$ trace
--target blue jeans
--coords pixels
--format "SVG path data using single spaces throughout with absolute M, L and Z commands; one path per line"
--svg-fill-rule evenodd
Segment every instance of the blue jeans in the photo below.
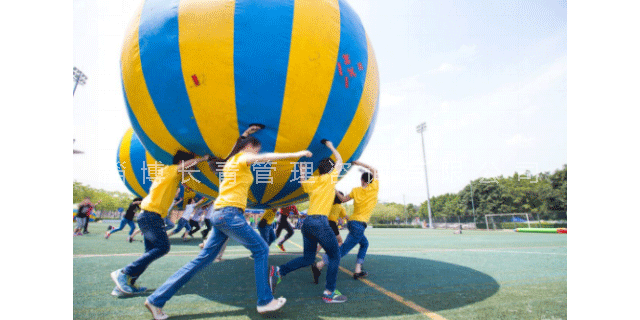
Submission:
M 357 244 L 361 245 L 358 251 L 356 263 L 358 264 L 362 264 L 365 258 L 367 249 L 369 244 L 364 232 L 366 228 L 365 224 L 359 221 L 348 221 L 347 226 L 349 233 L 346 238 L 344 242 L 340 247 L 340 257 L 342 258 L 352 250 Z M 325 264 L 328 262 L 328 258 L 326 254 L 322 256 Z
M 266 243 L 247 223 L 243 215 L 243 210 L 235 207 L 223 207 L 213 212 L 210 219 L 213 229 L 199 255 L 176 272 L 147 299 L 154 306 L 162 308 L 169 299 L 199 271 L 208 265 L 216 258 L 225 242 L 230 237 L 240 243 L 252 252 L 254 260 L 254 268 L 258 301 L 257 305 L 262 306 L 272 302 L 273 296 L 269 283 L 268 254 L 269 250 Z M 243 272 L 238 269 L 233 272 Z
M 127 219 L 123 217 L 121 220 L 121 222 L 119 228 L 111 230 L 110 233 L 111 234 L 120 231 L 124 229 L 125 225 L 128 225 L 130 228 L 129 236 L 130 236 L 134 233 L 135 229 L 135 223 L 131 220 Z
M 123 272 L 135 279 L 143 273 L 152 262 L 168 253 L 170 249 L 169 239 L 164 228 L 164 222 L 158 213 L 142 211 L 138 219 L 138 224 L 144 236 L 145 252 L 142 256 L 124 268 Z
M 265 241 L 267 244 L 267 246 L 269 246 L 275 241 L 276 237 L 274 230 L 273 225 L 265 225 L 267 226 L 263 227 L 258 226 L 258 230 L 261 236 Z
M 165 218 L 164 220 L 165 226 L 165 231 L 168 231 L 174 228 L 175 226 L 175 225 L 170 219 L 170 214 L 168 214 Z M 170 213 L 170 211 L 168 212 Z
M 177 222 L 176 228 L 172 231 L 174 234 L 179 233 L 184 227 L 187 232 L 191 230 L 191 227 L 188 221 L 185 219 L 181 217 Z
M 339 250 L 337 240 L 335 235 L 329 224 L 326 216 L 318 215 L 310 215 L 305 219 L 301 228 L 301 232 L 303 237 L 303 256 L 292 260 L 280 267 L 280 275 L 284 276 L 289 273 L 296 270 L 310 265 L 314 263 L 318 243 L 323 247 L 326 253 L 328 261 L 328 268 L 325 289 L 331 292 L 335 291 L 340 258 Z

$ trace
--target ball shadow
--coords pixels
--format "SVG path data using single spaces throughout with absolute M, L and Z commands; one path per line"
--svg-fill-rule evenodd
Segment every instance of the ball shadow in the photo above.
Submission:
M 287 298 L 287 304 L 278 312 L 268 316 L 258 314 L 255 307 L 256 297 L 255 280 L 253 274 L 254 261 L 247 258 L 238 258 L 210 264 L 190 280 L 176 295 L 188 295 L 195 294 L 212 301 L 242 308 L 238 310 L 176 316 L 171 319 L 193 319 L 240 315 L 245 315 L 252 319 L 261 319 L 271 317 L 282 319 L 320 319 L 324 317 L 359 318 L 364 317 L 385 317 L 415 314 L 419 312 L 400 302 L 394 300 L 380 290 L 392 292 L 413 303 L 434 312 L 461 307 L 481 301 L 495 294 L 499 288 L 499 284 L 491 276 L 467 267 L 433 260 L 372 254 L 367 256 L 365 267 L 369 274 L 367 280 L 375 284 L 371 286 L 361 281 L 354 280 L 350 275 L 342 271 L 338 272 L 337 289 L 348 298 L 348 302 L 339 304 L 325 304 L 320 297 L 324 288 L 326 267 L 321 276 L 319 285 L 314 285 L 309 266 L 286 275 L 276 289 L 275 297 L 283 296 Z M 299 255 L 289 253 L 272 253 L 269 258 L 270 265 L 282 265 Z M 341 266 L 346 269 L 352 269 L 355 263 L 355 255 L 348 255 L 341 260 Z M 171 300 L 166 307 L 171 308 Z

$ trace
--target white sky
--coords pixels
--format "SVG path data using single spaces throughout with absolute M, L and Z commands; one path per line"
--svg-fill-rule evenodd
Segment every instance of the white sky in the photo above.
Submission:
M 416 125 L 426 121 L 425 140 L 430 196 L 458 192 L 471 180 L 529 170 L 534 173 L 559 169 L 567 162 L 567 5 L 561 1 L 475 1 L 429 2 L 420 0 L 377 1 L 351 0 L 350 4 L 359 14 L 376 52 L 380 74 L 380 99 L 377 125 L 368 146 L 360 160 L 377 167 L 381 173 L 380 200 L 418 204 L 427 199 L 420 135 L 416 131 Z M 124 31 L 140 1 L 73 0 L 73 64 L 89 76 L 87 84 L 78 88 L 73 99 L 73 136 L 76 140 L 74 147 L 86 153 L 73 156 L 73 178 L 92 187 L 128 191 L 119 178 L 115 163 L 118 144 L 129 124 L 124 105 L 119 72 L 119 58 Z M 353 171 L 337 187 L 345 192 L 358 184 L 358 171 Z

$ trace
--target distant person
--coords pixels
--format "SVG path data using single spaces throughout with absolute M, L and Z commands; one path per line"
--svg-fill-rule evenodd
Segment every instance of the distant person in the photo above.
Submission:
M 109 238 L 111 234 L 120 231 L 127 225 L 130 227 L 129 238 L 132 236 L 136 228 L 135 224 L 133 220 L 135 215 L 139 208 L 140 203 L 142 202 L 142 198 L 139 197 L 134 199 L 130 205 L 121 219 L 120 226 L 116 229 L 112 229 L 106 232 L 105 239 Z
M 343 244 L 340 247 L 340 256 L 342 257 L 349 253 L 349 251 L 359 244 L 360 246 L 357 256 L 356 264 L 353 278 L 356 279 L 367 276 L 369 274 L 362 269 L 368 246 L 368 241 L 364 233 L 373 210 L 377 204 L 379 187 L 377 170 L 373 167 L 358 161 L 353 161 L 352 164 L 362 166 L 371 172 L 364 172 L 361 177 L 361 186 L 353 189 L 349 195 L 345 196 L 337 195 L 344 202 L 354 199 L 354 212 L 349 218 L 347 225 L 349 233 Z M 328 260 L 326 253 L 321 260 L 313 267 L 314 281 L 316 283 L 321 271 Z
M 91 203 L 90 197 L 86 197 L 79 205 L 76 216 L 76 227 L 74 230 L 74 236 L 80 236 L 87 233 L 86 230 L 86 226 L 88 222 L 91 212 L 95 206 L 101 202 L 101 199 L 95 204 Z
M 275 211 L 271 208 L 266 209 L 263 215 L 259 221 L 257 228 L 260 234 L 267 244 L 268 247 L 275 241 L 276 237 L 273 226 L 273 224 L 275 217 Z
M 286 230 L 288 232 L 282 240 L 278 241 L 277 246 L 279 248 L 284 252 L 286 251 L 283 244 L 286 241 L 294 235 L 294 231 L 293 228 L 289 222 L 288 219 L 290 215 L 299 215 L 296 205 L 290 205 L 280 209 L 280 219 L 277 228 L 275 232 L 276 236 L 276 239 L 280 237 L 282 230 Z

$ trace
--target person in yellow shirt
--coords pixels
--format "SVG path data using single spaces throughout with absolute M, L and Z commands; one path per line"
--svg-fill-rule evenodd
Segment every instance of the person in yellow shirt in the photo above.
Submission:
M 162 309 L 167 301 L 200 270 L 210 264 L 217 256 L 226 240 L 232 238 L 250 250 L 254 259 L 254 267 L 257 296 L 257 312 L 264 313 L 274 311 L 279 309 L 286 303 L 286 299 L 282 297 L 274 299 L 271 288 L 268 261 L 268 247 L 266 243 L 247 223 L 243 215 L 246 208 L 249 189 L 254 179 L 251 170 L 252 163 L 309 157 L 313 155 L 307 150 L 291 153 L 270 153 L 260 154 L 261 144 L 255 137 L 249 136 L 241 141 L 237 147 L 238 153 L 229 155 L 223 167 L 223 177 L 219 189 L 219 194 L 215 201 L 209 217 L 213 228 L 198 256 L 175 273 L 151 295 L 145 300 L 145 305 L 155 317 L 167 317 Z
M 148 194 L 139 205 L 142 210 L 138 217 L 138 225 L 144 236 L 145 252 L 142 256 L 125 267 L 112 272 L 111 277 L 119 291 L 126 295 L 144 292 L 147 288 L 135 286 L 135 282 L 152 262 L 167 254 L 170 249 L 169 239 L 164 229 L 164 218 L 179 191 L 178 187 L 180 183 L 180 172 L 192 167 L 203 161 L 207 161 L 209 156 L 197 157 L 193 154 L 182 151 L 178 151 L 173 158 L 173 164 L 163 167 L 153 181 Z
M 301 228 L 303 239 L 303 256 L 292 260 L 276 268 L 275 273 L 278 284 L 288 273 L 313 264 L 315 260 L 316 248 L 319 243 L 325 250 L 328 260 L 328 270 L 325 288 L 322 298 L 325 303 L 339 303 L 344 302 L 348 299 L 336 289 L 337 274 L 340 260 L 338 243 L 329 223 L 328 217 L 335 195 L 335 186 L 343 166 L 342 158 L 331 142 L 323 139 L 323 143 L 331 150 L 336 159 L 335 164 L 331 158 L 325 158 L 321 160 L 318 169 L 320 175 L 306 179 L 303 168 L 301 163 L 301 183 L 304 191 L 309 194 L 309 207 L 307 215 Z
M 275 219 L 276 214 L 274 209 L 270 208 L 266 209 L 263 215 L 258 224 L 257 228 L 260 234 L 267 244 L 268 247 L 276 240 L 276 235 L 273 227 L 273 223 Z
M 349 195 L 343 196 L 339 196 L 343 202 L 354 200 L 354 212 L 349 218 L 347 225 L 349 233 L 345 241 L 340 247 L 340 257 L 344 256 L 357 245 L 361 245 L 358 251 L 354 275 L 354 279 L 365 277 L 369 274 L 362 269 L 368 246 L 368 241 L 364 233 L 371 214 L 377 203 L 379 187 L 377 170 L 373 167 L 358 161 L 353 161 L 352 164 L 361 166 L 369 170 L 369 172 L 364 172 L 361 177 L 361 187 L 354 188 Z M 320 271 L 328 261 L 326 253 L 321 261 L 315 265 L 314 272 L 314 281 L 320 276 Z

